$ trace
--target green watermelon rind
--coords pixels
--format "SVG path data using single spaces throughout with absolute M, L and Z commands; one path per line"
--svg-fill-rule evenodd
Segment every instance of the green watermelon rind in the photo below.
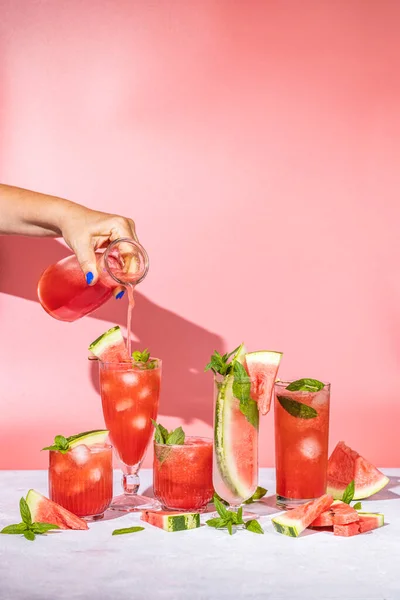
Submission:
M 353 500 L 360 500 L 368 498 L 373 495 L 377 493 L 385 487 L 390 481 L 388 477 L 382 474 L 381 478 L 370 485 L 360 487 L 357 483 L 355 489 Z M 327 487 L 327 493 L 337 500 L 341 500 L 343 498 L 343 494 L 347 486 L 348 485 L 341 484 L 334 487 L 331 482 Z
M 69 443 L 69 448 L 72 449 L 78 446 L 83 444 L 90 447 L 96 444 L 104 444 L 109 434 L 109 430 L 91 430 L 83 433 L 68 437 L 67 439 Z
M 384 521 L 384 514 L 382 513 L 372 513 L 361 511 L 357 511 L 360 517 L 372 518 L 376 518 L 377 528 L 381 527 L 385 524 Z
M 333 504 L 333 498 L 327 494 L 326 494 L 318 498 L 308 502 L 292 510 L 287 511 L 272 518 L 272 523 L 276 531 L 281 534 L 292 537 L 297 537 L 318 517 Z M 312 517 L 310 518 L 310 507 L 314 508 Z M 318 507 L 317 512 L 315 509 L 317 505 Z
M 101 335 L 95 340 L 90 344 L 89 349 L 93 354 L 99 358 L 101 358 L 108 349 L 113 346 L 122 342 L 124 342 L 121 330 L 119 326 L 116 326 L 111 328 Z
M 151 525 L 169 532 L 174 532 L 188 530 L 198 528 L 200 527 L 200 513 L 186 513 L 162 514 L 162 511 L 157 512 L 147 511 L 142 511 L 142 515 L 141 519 Z M 150 515 L 150 519 L 144 518 L 148 515 Z
M 259 361 L 269 365 L 279 366 L 281 360 L 284 353 L 278 351 L 272 350 L 261 350 L 259 351 L 253 351 L 245 354 L 247 364 L 247 357 L 251 357 L 251 359 L 263 359 Z M 269 358 L 268 363 L 264 359 Z
M 249 499 L 252 495 L 254 490 L 248 488 L 242 481 L 237 471 L 233 453 L 230 449 L 230 417 L 233 413 L 233 405 L 238 402 L 233 393 L 233 389 L 234 375 L 228 375 L 221 381 L 215 383 L 218 387 L 218 391 L 215 408 L 215 415 L 214 450 L 220 476 L 225 484 L 232 494 L 245 500 Z M 246 354 L 246 348 L 242 342 L 233 358 L 232 363 L 236 361 L 243 365 Z

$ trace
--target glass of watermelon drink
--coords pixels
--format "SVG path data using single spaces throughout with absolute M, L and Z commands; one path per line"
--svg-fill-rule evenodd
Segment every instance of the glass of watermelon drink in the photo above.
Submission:
M 154 442 L 153 485 L 155 497 L 160 501 L 164 509 L 183 511 L 203 512 L 213 496 L 212 465 L 212 440 L 207 438 L 188 436 L 182 445 L 170 445 Z
M 109 507 L 112 499 L 113 491 L 112 446 L 103 443 L 88 445 L 81 443 L 63 453 L 59 451 L 51 450 L 49 454 L 49 495 L 51 499 L 79 517 L 83 517 L 88 520 L 102 519 L 105 510 Z
M 275 440 L 277 505 L 285 509 L 292 508 L 321 496 L 326 493 L 327 481 L 328 442 L 330 393 L 330 384 L 310 379 L 302 379 L 294 382 L 280 381 L 275 383 Z
M 162 364 L 160 359 L 150 359 L 148 365 L 133 361 L 113 362 L 99 361 L 100 369 L 100 387 L 104 419 L 117 456 L 121 462 L 123 474 L 122 480 L 123 494 L 112 501 L 111 509 L 129 512 L 158 507 L 158 503 L 152 499 L 137 494 L 140 482 L 138 473 L 153 432 L 152 420 L 157 418 L 160 389 Z
M 217 374 L 215 378 L 214 413 L 213 486 L 218 495 L 229 504 L 229 509 L 237 511 L 244 501 L 250 498 L 255 492 L 258 482 L 258 432 L 259 414 L 257 404 L 254 400 L 248 399 L 245 411 L 241 407 L 240 400 L 235 396 L 241 394 L 236 389 L 241 386 L 249 388 L 251 381 L 249 377 L 238 378 L 231 374 L 224 377 Z
M 115 288 L 121 285 L 133 287 L 141 282 L 147 274 L 149 266 L 149 260 L 145 249 L 136 241 L 126 238 L 121 238 L 112 242 L 105 251 L 100 250 L 96 251 L 97 266 L 99 278 L 95 285 L 88 285 L 75 255 L 69 256 L 50 266 L 43 273 L 39 281 L 37 290 L 39 301 L 48 314 L 59 320 L 72 322 L 94 311 L 106 302 L 112 295 Z

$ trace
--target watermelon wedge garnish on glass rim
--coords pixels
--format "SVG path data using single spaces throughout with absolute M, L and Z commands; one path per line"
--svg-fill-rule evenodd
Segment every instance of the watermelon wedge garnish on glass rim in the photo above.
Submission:
M 270 409 L 273 390 L 282 356 L 282 352 L 270 351 L 258 351 L 245 354 L 245 361 L 248 373 L 251 379 L 251 398 L 257 402 L 259 410 L 262 415 L 266 415 Z
M 90 344 L 89 349 L 92 353 L 95 356 L 100 360 L 107 363 L 116 362 L 122 362 L 130 360 L 123 335 L 119 326 L 116 326 L 109 329 Z

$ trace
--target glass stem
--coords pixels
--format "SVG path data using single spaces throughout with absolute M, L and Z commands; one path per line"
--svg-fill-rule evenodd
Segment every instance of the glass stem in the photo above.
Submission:
M 137 493 L 140 485 L 140 481 L 138 473 L 138 465 L 133 466 L 123 465 L 122 484 L 124 494 L 132 495 Z

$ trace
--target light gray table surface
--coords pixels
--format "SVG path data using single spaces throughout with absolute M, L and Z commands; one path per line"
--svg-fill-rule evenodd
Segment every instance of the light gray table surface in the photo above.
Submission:
M 332 533 L 307 531 L 296 540 L 277 534 L 271 525 L 271 516 L 277 513 L 274 495 L 275 483 L 273 469 L 260 469 L 260 484 L 269 489 L 267 498 L 251 507 L 258 512 L 265 534 L 259 535 L 240 530 L 231 537 L 224 531 L 218 531 L 205 526 L 191 531 L 168 533 L 145 524 L 145 531 L 130 535 L 110 536 L 113 529 L 141 523 L 138 515 L 115 516 L 112 512 L 103 520 L 90 525 L 90 531 L 63 531 L 39 537 L 32 543 L 17 535 L 0 535 L 0 600 L 171 600 L 246 599 L 297 600 L 400 600 L 400 469 L 382 469 L 390 478 L 389 486 L 367 501 L 363 501 L 363 510 L 384 513 L 387 525 L 373 532 L 349 538 L 334 537 Z M 19 521 L 18 501 L 31 487 L 47 494 L 47 471 L 0 471 L 0 527 Z M 151 470 L 142 470 L 142 492 L 151 486 Z M 115 471 L 115 491 L 119 491 L 119 474 Z

